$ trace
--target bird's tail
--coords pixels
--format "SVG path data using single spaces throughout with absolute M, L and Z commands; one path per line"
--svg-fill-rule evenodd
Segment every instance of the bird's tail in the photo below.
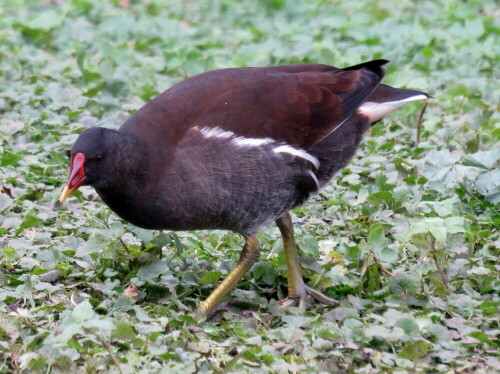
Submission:
M 425 100 L 432 97 L 424 92 L 414 90 L 395 88 L 382 84 L 380 84 L 377 88 L 357 110 L 369 118 L 370 123 L 374 123 L 396 109 L 414 101 Z

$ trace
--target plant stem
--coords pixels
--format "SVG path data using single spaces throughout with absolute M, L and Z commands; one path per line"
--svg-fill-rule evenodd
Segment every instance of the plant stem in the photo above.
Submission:
M 128 255 L 129 254 L 131 253 L 128 247 L 121 237 L 118 238 L 118 239 L 124 248 Z
M 129 253 L 130 255 L 130 251 L 128 247 L 121 237 L 118 237 L 119 242 L 121 243 L 128 255 Z M 103 220 L 102 222 L 106 228 L 106 229 L 110 230 L 111 228 L 112 227 L 108 224 L 107 220 Z
M 446 277 L 446 276 L 439 262 L 435 245 L 435 239 L 432 235 L 431 238 L 431 254 L 436 265 L 438 271 L 440 275 L 441 280 L 446 289 L 449 289 L 448 283 Z
M 386 269 L 381 265 L 379 260 L 374 257 L 374 262 L 380 265 L 380 268 L 381 272 L 389 276 L 393 277 L 394 275 L 393 273 Z
M 420 143 L 421 135 L 421 127 L 423 119 L 424 114 L 426 110 L 428 104 L 428 100 L 425 100 L 424 104 L 420 113 L 419 116 L 417 124 L 417 137 L 416 141 L 417 145 Z
M 113 352 L 113 350 L 111 344 L 103 339 L 97 334 L 94 334 L 99 341 L 107 350 L 113 362 L 114 362 L 118 369 L 121 374 L 123 374 L 124 373 L 120 362 Z

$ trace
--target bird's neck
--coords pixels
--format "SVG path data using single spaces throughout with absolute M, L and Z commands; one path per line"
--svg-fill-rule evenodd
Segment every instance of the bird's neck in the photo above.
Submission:
M 119 216 L 137 226 L 151 229 L 155 229 L 155 207 L 151 197 L 155 195 L 154 189 L 158 184 L 159 172 L 156 164 L 158 157 L 149 151 L 150 148 L 145 140 L 133 134 L 125 133 L 119 133 L 119 141 L 117 141 L 116 152 L 117 161 L 114 170 L 110 171 L 110 178 L 102 185 L 94 186 L 96 191 L 105 203 Z

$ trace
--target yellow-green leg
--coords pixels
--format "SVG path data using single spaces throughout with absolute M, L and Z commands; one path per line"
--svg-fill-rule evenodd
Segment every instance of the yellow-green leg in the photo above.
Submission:
M 197 312 L 198 315 L 208 317 L 213 313 L 216 308 L 221 302 L 225 296 L 227 296 L 236 285 L 251 268 L 259 257 L 260 252 L 258 240 L 254 237 L 248 237 L 246 241 L 245 245 L 241 253 L 239 261 L 237 265 L 209 296 L 206 300 L 199 305 Z
M 326 305 L 338 305 L 337 301 L 324 295 L 320 292 L 309 287 L 304 283 L 301 272 L 297 247 L 295 243 L 294 236 L 293 226 L 290 214 L 287 212 L 275 221 L 282 235 L 285 256 L 287 267 L 288 297 L 280 303 L 283 306 L 299 306 L 304 312 L 307 304 L 307 295 L 311 296 L 318 301 Z

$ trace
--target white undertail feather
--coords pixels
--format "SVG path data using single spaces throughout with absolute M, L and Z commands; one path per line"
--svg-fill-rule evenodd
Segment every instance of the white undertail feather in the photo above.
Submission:
M 312 163 L 315 167 L 317 169 L 319 168 L 320 164 L 318 159 L 312 155 L 301 149 L 295 148 L 289 145 L 281 145 L 276 148 L 272 150 L 276 153 L 288 153 L 297 157 L 299 157 L 307 160 Z
M 375 102 L 365 102 L 358 108 L 358 112 L 368 117 L 371 123 L 379 120 L 385 116 L 398 108 L 415 101 L 424 100 L 428 98 L 426 95 L 421 94 L 410 97 L 401 100 L 388 102 L 379 103 Z

